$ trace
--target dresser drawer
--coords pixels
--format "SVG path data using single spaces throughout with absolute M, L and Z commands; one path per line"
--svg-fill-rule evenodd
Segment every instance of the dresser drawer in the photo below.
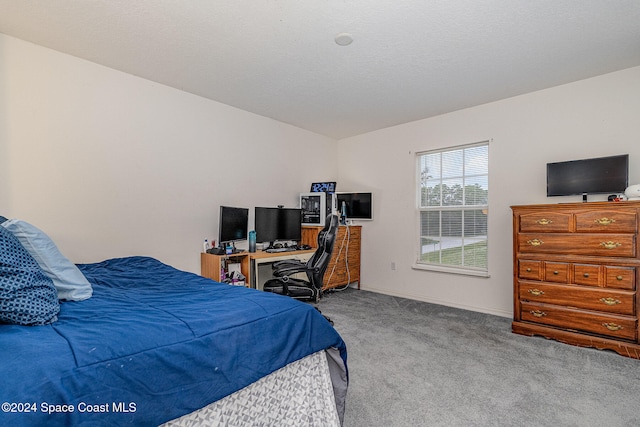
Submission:
M 537 212 L 531 213 L 521 214 L 519 218 L 520 222 L 520 231 L 525 232 L 569 232 L 570 228 L 571 214 L 554 212 Z
M 566 329 L 586 332 L 628 340 L 636 340 L 637 336 L 637 318 L 631 316 L 627 316 L 611 314 L 606 314 L 560 306 L 523 302 L 521 305 L 521 317 L 522 321 L 537 323 Z
M 542 269 L 541 271 L 542 261 L 520 260 L 518 262 L 518 277 L 522 279 L 537 280 L 542 280 Z
M 545 262 L 544 265 L 545 278 L 544 280 L 552 282 L 561 283 L 569 283 L 569 276 L 570 264 L 566 263 L 550 262 Z
M 537 253 L 587 255 L 598 256 L 621 257 L 635 257 L 636 252 L 635 243 L 635 236 L 630 234 L 580 234 L 574 233 L 570 234 L 560 233 L 555 234 L 551 233 L 521 233 L 517 235 L 518 248 L 522 253 Z
M 579 264 L 574 264 L 573 267 L 574 272 L 573 277 L 573 283 L 580 285 L 593 286 L 600 286 L 602 282 L 600 279 L 600 274 L 601 268 L 599 265 Z
M 600 288 L 585 287 L 573 285 L 566 285 L 539 283 L 535 283 L 523 281 L 519 283 L 519 297 L 521 301 L 528 301 L 580 308 L 603 312 L 630 315 L 635 315 L 635 292 Z
M 636 272 L 634 267 L 617 267 L 605 266 L 605 286 L 609 288 L 626 289 L 632 290 L 636 289 L 635 284 Z
M 635 233 L 637 228 L 637 217 L 635 211 L 596 210 L 596 211 L 580 212 L 576 213 L 576 232 L 582 232 L 607 233 Z

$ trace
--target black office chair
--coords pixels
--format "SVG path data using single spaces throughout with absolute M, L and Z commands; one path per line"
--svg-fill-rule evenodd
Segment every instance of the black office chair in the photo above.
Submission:
M 264 285 L 263 291 L 286 295 L 299 300 L 318 302 L 322 294 L 323 280 L 324 274 L 330 261 L 339 224 L 338 215 L 329 215 L 326 220 L 324 228 L 318 233 L 318 246 L 316 251 L 306 263 L 296 260 L 283 260 L 273 264 L 273 274 L 275 278 L 267 281 Z M 308 280 L 290 277 L 297 273 L 306 273 Z

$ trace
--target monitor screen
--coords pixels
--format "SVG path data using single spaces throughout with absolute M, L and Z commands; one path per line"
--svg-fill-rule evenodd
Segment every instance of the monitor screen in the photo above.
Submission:
M 622 193 L 628 185 L 628 155 L 614 156 L 562 162 L 547 163 L 547 196 L 560 196 L 586 194 L 609 193 Z
M 301 209 L 289 208 L 255 207 L 255 220 L 256 242 L 271 242 L 289 240 L 293 240 L 297 241 L 301 240 L 302 234 L 301 230 L 302 214 Z
M 219 244 L 247 239 L 248 219 L 249 209 L 245 208 L 241 208 L 224 206 L 220 206 L 219 225 Z
M 342 213 L 343 205 L 345 206 L 347 219 L 367 220 L 371 220 L 373 212 L 372 207 L 372 192 L 352 192 L 350 193 L 336 193 L 337 205 L 337 209 L 339 213 Z

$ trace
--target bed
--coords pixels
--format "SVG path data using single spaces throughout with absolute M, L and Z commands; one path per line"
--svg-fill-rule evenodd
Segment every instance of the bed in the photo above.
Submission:
M 127 257 L 76 266 L 92 287 L 92 297 L 79 301 L 60 301 L 56 320 L 44 325 L 30 326 L 0 323 L 1 425 L 89 425 L 93 426 L 142 425 L 192 426 L 197 425 L 341 425 L 348 379 L 346 345 L 330 323 L 312 306 L 286 297 L 220 283 L 179 270 L 148 257 Z

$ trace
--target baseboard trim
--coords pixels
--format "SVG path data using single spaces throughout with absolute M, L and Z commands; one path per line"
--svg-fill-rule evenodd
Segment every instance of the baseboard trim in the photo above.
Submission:
M 435 304 L 461 309 L 508 318 L 513 318 L 513 314 L 514 313 L 496 309 L 488 309 L 481 307 L 459 304 L 441 300 L 426 298 L 425 297 L 411 294 L 395 292 L 391 292 L 385 289 L 381 289 L 373 287 L 361 287 L 360 290 L 364 290 L 382 294 L 404 298 Z

